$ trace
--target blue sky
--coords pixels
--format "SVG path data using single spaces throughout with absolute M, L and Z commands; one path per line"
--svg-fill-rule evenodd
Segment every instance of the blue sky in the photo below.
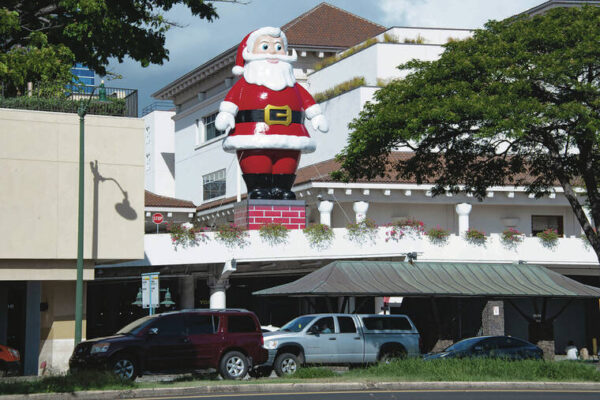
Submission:
M 169 51 L 169 60 L 162 65 L 154 65 L 144 68 L 132 60 L 126 59 L 123 63 L 113 62 L 109 65 L 109 70 L 122 75 L 123 79 L 106 82 L 107 86 L 139 89 L 140 110 L 154 101 L 149 95 L 227 49 L 237 44 L 247 33 L 261 26 L 281 26 L 301 14 L 320 4 L 323 0 L 250 0 L 247 5 L 215 2 L 220 18 L 211 23 L 192 16 L 186 7 L 178 6 L 169 11 L 166 16 L 184 27 L 171 29 L 166 35 L 166 46 Z M 480 28 L 489 19 L 502 19 L 520 12 L 544 2 L 546 0 L 327 0 L 328 3 L 387 27 L 398 26 L 440 27 L 453 28 Z

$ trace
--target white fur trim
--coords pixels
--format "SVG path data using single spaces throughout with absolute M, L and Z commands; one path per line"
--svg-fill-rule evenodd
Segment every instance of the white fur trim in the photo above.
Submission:
M 321 114 L 322 112 L 319 105 L 318 104 L 314 104 L 305 110 L 305 112 L 306 118 L 311 119 L 317 115 Z
M 237 65 L 232 68 L 232 72 L 234 75 L 238 75 L 238 76 L 243 74 L 244 68 L 241 66 Z
M 219 111 L 222 112 L 227 112 L 235 116 L 237 113 L 239 108 L 236 104 L 228 101 L 222 101 L 220 104 Z
M 248 48 L 253 48 L 255 42 L 257 38 L 261 36 L 266 35 L 274 37 L 281 37 L 283 41 L 284 45 L 284 49 L 287 51 L 288 44 L 286 36 L 284 32 L 278 27 L 270 27 L 262 27 L 252 32 L 249 36 L 246 43 Z
M 278 135 L 236 135 L 226 137 L 223 143 L 223 149 L 227 152 L 234 152 L 238 150 L 261 149 L 278 149 L 299 150 L 303 153 L 310 153 L 316 151 L 316 142 L 312 138 L 304 136 Z

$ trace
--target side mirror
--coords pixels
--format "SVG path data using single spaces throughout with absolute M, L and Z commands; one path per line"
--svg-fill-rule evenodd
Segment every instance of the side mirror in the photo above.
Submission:
M 307 334 L 312 335 L 317 335 L 319 332 L 318 328 L 314 325 L 308 329 Z
M 150 328 L 148 331 L 148 335 L 157 335 L 158 333 L 158 328 Z

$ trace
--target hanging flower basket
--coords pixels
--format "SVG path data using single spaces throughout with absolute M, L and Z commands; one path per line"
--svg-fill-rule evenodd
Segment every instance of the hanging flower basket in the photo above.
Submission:
M 433 244 L 440 245 L 445 245 L 449 237 L 450 233 L 449 231 L 437 225 L 436 227 L 430 229 L 425 233 L 429 239 Z
M 170 233 L 173 246 L 176 251 L 180 245 L 183 248 L 196 246 L 209 240 L 208 236 L 204 232 L 207 228 L 196 228 L 192 226 L 186 226 L 183 224 L 174 224 L 172 223 L 167 225 L 167 231 Z
M 362 245 L 368 242 L 375 244 L 377 238 L 378 232 L 378 226 L 372 219 L 366 219 L 358 223 L 351 223 L 346 225 L 347 232 L 346 236 L 349 240 L 361 245 Z
M 324 224 L 315 224 L 305 227 L 303 231 L 311 247 L 319 249 L 324 249 L 330 246 L 334 238 L 334 232 L 328 225 Z
M 541 241 L 543 246 L 546 247 L 551 248 L 555 247 L 558 243 L 558 238 L 560 237 L 556 229 L 549 228 L 545 230 L 536 234 L 536 235 Z
M 419 220 L 411 218 L 405 218 L 393 223 L 389 223 L 385 225 L 386 229 L 385 240 L 387 242 L 391 240 L 395 241 L 399 241 L 405 236 L 416 238 L 420 237 L 421 235 L 425 234 L 425 226 L 423 222 Z
M 285 225 L 281 224 L 274 223 L 270 223 L 261 226 L 259 230 L 259 235 L 262 240 L 272 246 L 283 244 L 287 242 L 288 236 L 288 230 Z
M 237 247 L 242 248 L 249 244 L 248 239 L 249 235 L 246 229 L 235 224 L 229 224 L 225 225 L 219 225 L 215 234 L 215 239 L 219 241 L 228 247 L 233 248 Z
M 510 228 L 503 231 L 501 237 L 501 242 L 507 247 L 515 247 L 523 241 L 524 235 L 518 230 L 514 228 Z
M 485 246 L 487 239 L 485 232 L 474 229 L 468 229 L 465 233 L 465 239 L 468 243 L 479 246 Z

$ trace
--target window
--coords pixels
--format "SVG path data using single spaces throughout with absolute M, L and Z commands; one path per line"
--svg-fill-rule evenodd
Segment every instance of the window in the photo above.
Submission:
M 220 170 L 203 176 L 203 199 L 206 200 L 225 195 L 226 189 L 226 178 L 225 169 Z
M 252 317 L 248 316 L 229 316 L 228 321 L 228 332 L 235 333 L 256 332 L 257 330 L 256 325 Z
M 205 141 L 208 141 L 219 136 L 223 134 L 225 132 L 217 130 L 215 126 L 215 120 L 218 113 L 213 113 L 203 118 L 203 121 L 205 133 Z
M 209 315 L 194 315 L 192 314 L 187 316 L 188 318 L 188 327 L 190 335 L 213 334 L 218 330 L 218 319 L 213 316 Z
M 405 317 L 391 317 L 367 317 L 363 318 L 363 322 L 365 326 L 368 330 L 412 330 L 412 327 L 409 322 Z
M 564 234 L 563 227 L 563 217 L 554 215 L 532 215 L 532 235 L 536 237 L 536 234 L 541 232 L 547 229 L 555 229 L 561 237 Z
M 325 334 L 334 333 L 335 327 L 334 329 L 334 324 L 333 317 L 323 317 L 318 320 L 312 325 L 311 330 L 317 333 Z
M 352 318 L 350 317 L 338 317 L 338 321 L 340 332 L 341 333 L 356 333 L 356 327 L 354 322 Z
M 174 336 L 185 335 L 185 327 L 183 317 L 180 315 L 174 315 L 176 316 L 161 317 L 153 324 L 151 328 L 157 328 L 158 330 L 157 334 L 161 336 L 169 335 Z

